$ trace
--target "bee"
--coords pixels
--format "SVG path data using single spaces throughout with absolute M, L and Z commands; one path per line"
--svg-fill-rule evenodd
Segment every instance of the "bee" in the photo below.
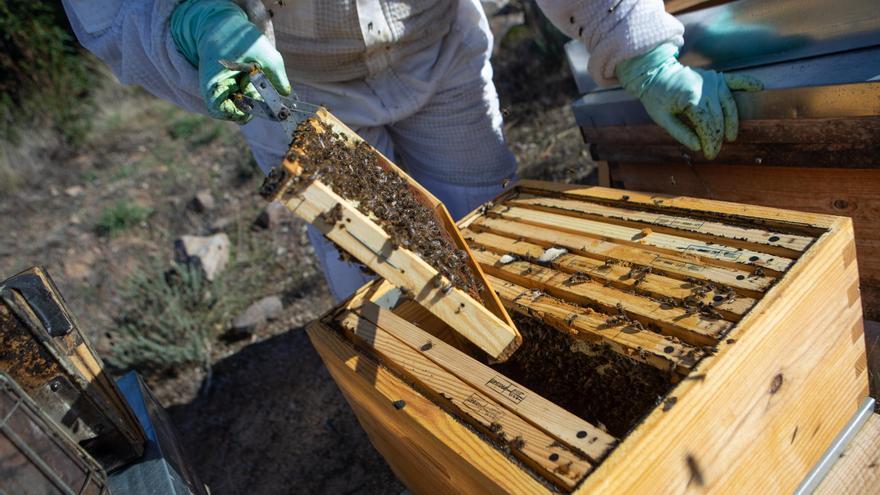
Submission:
M 522 437 L 518 435 L 513 439 L 508 444 L 511 450 L 517 450 L 521 451 L 525 445 L 525 441 Z

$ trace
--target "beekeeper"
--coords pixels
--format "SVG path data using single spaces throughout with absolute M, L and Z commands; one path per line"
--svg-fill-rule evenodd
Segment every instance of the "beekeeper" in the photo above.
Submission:
M 290 140 L 277 124 L 241 113 L 229 99 L 232 93 L 243 90 L 241 74 L 223 68 L 219 59 L 258 63 L 279 92 L 289 94 L 292 86 L 303 100 L 324 105 L 385 155 L 393 158 L 446 205 L 455 218 L 500 193 L 503 184 L 515 174 L 515 161 L 502 136 L 502 120 L 490 62 L 492 36 L 478 0 L 142 0 L 64 0 L 64 6 L 79 41 L 110 66 L 122 83 L 137 85 L 186 109 L 239 123 L 259 166 L 265 172 L 279 164 Z M 711 157 L 717 155 L 723 139 L 734 140 L 737 130 L 737 111 L 729 90 L 761 88 L 756 80 L 681 66 L 675 58 L 683 41 L 683 25 L 665 12 L 662 0 L 538 0 L 546 15 L 565 33 L 584 42 L 590 51 L 589 71 L 599 84 L 620 84 L 642 101 L 651 117 L 687 147 Z M 336 251 L 314 228 L 308 232 L 335 298 L 346 296 L 367 281 L 357 268 L 339 260 Z

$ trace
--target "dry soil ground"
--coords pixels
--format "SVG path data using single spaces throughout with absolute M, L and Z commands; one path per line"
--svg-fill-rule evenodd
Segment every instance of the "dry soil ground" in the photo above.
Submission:
M 302 331 L 305 324 L 330 308 L 332 303 L 299 220 L 291 218 L 268 230 L 253 225 L 264 204 L 256 193 L 261 177 L 234 125 L 187 114 L 136 89 L 122 87 L 108 80 L 95 115 L 94 128 L 84 145 L 72 150 L 42 149 L 34 144 L 28 159 L 14 165 L 24 182 L 0 193 L 0 276 L 5 277 L 36 263 L 47 266 L 97 350 L 121 371 L 126 367 L 139 368 L 169 410 L 194 467 L 215 494 L 266 493 L 400 493 L 403 489 L 380 456 L 374 451 Z M 566 66 L 549 62 L 528 40 L 503 46 L 495 60 L 496 78 L 506 119 L 505 134 L 520 162 L 520 176 L 570 182 L 591 182 L 594 172 L 568 106 L 576 94 Z M 232 262 L 219 279 L 210 284 L 170 276 L 173 240 L 184 234 L 203 235 L 224 231 L 232 240 Z M 222 337 L 233 317 L 247 305 L 265 295 L 280 295 L 286 308 L 282 317 L 241 340 Z M 210 190 L 215 207 L 199 213 L 189 205 L 196 192 Z M 161 343 L 162 359 L 139 354 L 144 342 Z

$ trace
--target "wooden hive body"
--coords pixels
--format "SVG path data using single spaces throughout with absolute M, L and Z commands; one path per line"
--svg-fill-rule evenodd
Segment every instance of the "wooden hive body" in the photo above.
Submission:
M 373 443 L 414 493 L 789 493 L 798 485 L 869 393 L 853 230 L 849 219 L 681 197 L 655 196 L 611 189 L 524 181 L 458 223 L 465 238 L 523 335 L 523 345 L 506 363 L 494 364 L 442 322 L 382 281 L 371 283 L 308 329 L 309 335 Z

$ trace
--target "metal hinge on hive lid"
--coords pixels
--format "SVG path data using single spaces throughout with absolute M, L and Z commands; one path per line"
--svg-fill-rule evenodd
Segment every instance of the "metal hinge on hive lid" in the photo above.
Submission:
M 9 494 L 28 493 L 109 495 L 105 473 L 101 467 L 56 424 L 45 415 L 40 409 L 6 373 L 0 372 L 0 493 Z
M 144 435 L 134 416 L 112 380 L 104 370 L 102 362 L 81 333 L 75 319 L 46 271 L 37 266 L 9 278 L 0 285 L 0 350 L 0 370 L 9 374 L 46 414 L 62 428 L 71 439 L 79 444 L 101 464 L 104 469 L 111 470 L 143 454 Z

